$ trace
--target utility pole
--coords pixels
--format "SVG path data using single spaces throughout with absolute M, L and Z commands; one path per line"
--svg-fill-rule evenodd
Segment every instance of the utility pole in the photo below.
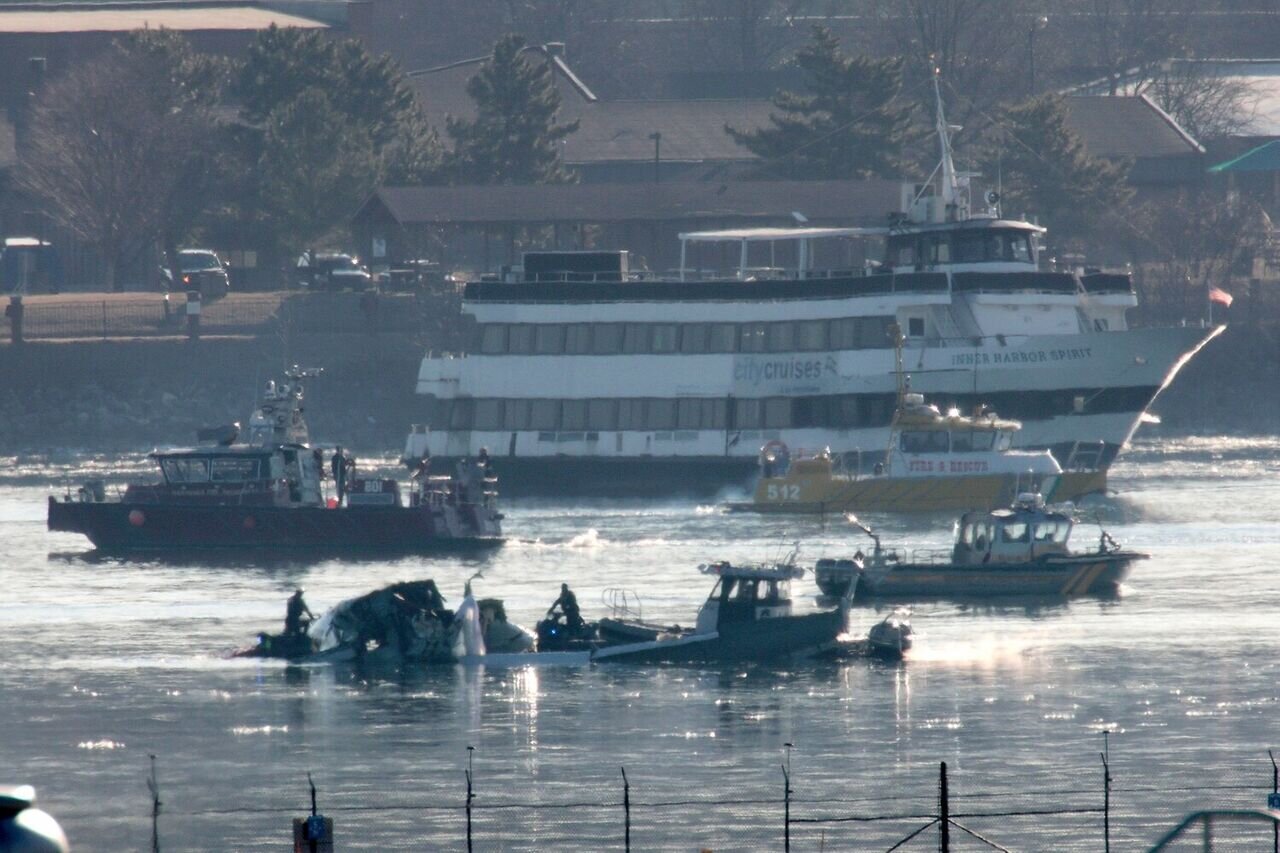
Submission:
M 473 781 L 472 762 L 475 746 L 467 745 L 468 767 L 465 774 L 467 787 L 466 796 L 466 837 L 468 853 L 473 850 L 472 831 L 472 802 L 474 798 L 473 789 Z
M 791 751 L 794 746 L 790 741 L 784 744 L 786 751 L 786 758 L 783 766 L 784 782 L 784 853 L 789 853 L 790 849 L 790 797 L 792 793 L 790 782 L 790 775 Z

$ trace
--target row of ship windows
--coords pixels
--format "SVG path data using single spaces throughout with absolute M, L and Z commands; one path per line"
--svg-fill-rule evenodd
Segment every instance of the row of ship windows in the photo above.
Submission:
M 426 422 L 436 427 L 454 430 L 508 431 L 653 430 L 825 428 L 858 428 L 888 426 L 893 410 L 893 394 L 763 398 L 759 399 L 697 398 L 662 399 L 656 398 L 592 399 L 493 399 L 489 398 L 427 399 Z
M 890 328 L 896 320 L 892 315 L 824 320 L 738 323 L 624 323 L 523 324 L 489 323 L 478 325 L 472 351 L 487 355 L 512 354 L 558 355 L 563 354 L 672 354 L 792 352 L 891 347 Z M 913 318 L 908 334 L 924 335 L 923 319 Z

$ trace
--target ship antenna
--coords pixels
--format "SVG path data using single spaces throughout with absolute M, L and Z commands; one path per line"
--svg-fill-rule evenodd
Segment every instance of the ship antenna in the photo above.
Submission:
M 948 220 L 958 208 L 958 181 L 951 149 L 948 126 L 946 122 L 939 84 L 940 69 L 934 66 L 933 85 L 935 94 L 936 112 L 936 131 L 938 135 L 941 153 L 941 195 Z

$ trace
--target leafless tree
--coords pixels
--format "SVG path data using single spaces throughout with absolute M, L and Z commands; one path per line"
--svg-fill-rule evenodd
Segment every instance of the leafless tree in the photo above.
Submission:
M 1211 64 L 1192 61 L 1169 60 L 1154 68 L 1145 80 L 1136 85 L 1135 91 L 1146 94 L 1168 113 L 1196 140 L 1206 140 L 1248 132 L 1256 116 L 1260 95 L 1243 78 L 1219 73 Z
M 118 288 L 117 271 L 120 264 L 132 260 L 158 240 L 173 244 L 170 216 L 177 204 L 200 205 L 201 197 L 187 193 L 195 187 L 192 164 L 213 145 L 213 121 L 210 108 L 185 89 L 145 45 L 118 43 L 96 61 L 78 65 L 42 91 L 34 111 L 18 177 L 23 188 L 46 201 L 55 218 L 100 251 L 106 287 Z

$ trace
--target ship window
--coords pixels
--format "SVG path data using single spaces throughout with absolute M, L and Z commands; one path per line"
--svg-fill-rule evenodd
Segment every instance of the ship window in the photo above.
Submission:
M 481 430 L 496 430 L 502 428 L 502 401 L 497 399 L 476 399 L 474 403 L 474 429 Z
M 778 322 L 769 324 L 768 331 L 768 350 L 772 352 L 787 352 L 795 349 L 796 327 L 795 322 Z
M 797 324 L 797 349 L 811 351 L 825 350 L 827 346 L 827 321 L 818 320 L 816 321 L 805 321 Z
M 652 351 L 656 353 L 674 353 L 677 348 L 677 326 L 673 324 L 655 324 L 652 328 Z
M 734 352 L 737 335 L 737 329 L 735 325 L 730 323 L 717 323 L 708 325 L 707 352 Z
M 514 324 L 509 327 L 508 335 L 507 352 L 515 354 L 529 354 L 534 352 L 534 335 L 535 327 L 531 324 Z
M 948 435 L 946 431 L 938 430 L 922 430 L 920 431 L 904 431 L 901 436 L 900 445 L 903 452 L 913 454 L 946 453 L 948 449 Z
M 565 326 L 561 324 L 544 324 L 536 326 L 535 341 L 535 351 L 539 354 L 561 354 L 564 349 Z
M 1027 543 L 1029 540 L 1029 529 L 1027 524 L 1023 522 L 1011 522 L 1003 525 L 1001 529 L 1002 541 L 1008 543 Z
M 847 318 L 830 321 L 830 348 L 836 350 L 856 348 L 858 336 L 857 329 L 857 320 L 853 318 Z
M 739 399 L 734 402 L 735 407 L 734 420 L 736 429 L 759 429 L 762 425 L 762 401 L 758 399 Z
M 211 481 L 216 482 L 239 482 L 256 480 L 260 478 L 260 461 L 255 458 L 225 458 L 212 460 L 211 469 Z
M 908 337 L 923 337 L 925 334 L 925 322 L 924 318 L 918 317 L 909 317 L 907 321 L 908 325 L 907 334 Z
M 789 428 L 791 424 L 791 398 L 769 398 L 764 401 L 764 427 L 768 429 Z
M 503 428 L 510 430 L 524 430 L 530 428 L 531 404 L 528 399 L 512 399 L 505 401 L 503 408 Z
M 984 261 L 984 235 L 974 231 L 962 231 L 953 235 L 954 260 L 958 263 L 972 263 Z
M 166 480 L 171 483 L 186 483 L 207 482 L 209 478 L 209 460 L 204 458 L 174 458 L 163 460 L 162 467 Z
M 1002 452 L 1010 449 L 1012 442 L 1012 433 L 1001 431 L 998 435 L 994 442 L 996 450 Z
M 890 240 L 890 253 L 891 261 L 894 266 L 914 266 L 916 262 L 916 247 L 914 234 L 908 236 Z
M 1058 522 L 1054 521 L 1037 522 L 1033 527 L 1032 536 L 1034 541 L 1038 543 L 1045 543 L 1057 541 L 1057 533 L 1059 526 Z
M 583 323 L 578 324 L 570 324 L 566 326 L 565 345 L 565 354 L 588 354 L 591 350 L 591 325 Z
M 866 420 L 863 426 L 875 427 L 889 424 L 891 409 L 889 401 L 885 398 L 873 397 L 865 402 L 865 410 Z
M 626 324 L 624 331 L 622 352 L 632 354 L 649 352 L 649 326 L 645 324 Z
M 669 430 L 675 428 L 676 418 L 676 400 L 650 399 L 646 408 L 646 421 L 650 430 Z
M 890 328 L 894 323 L 894 318 L 889 316 L 879 316 L 875 317 L 860 318 L 859 323 L 859 343 L 861 348 L 884 348 L 890 346 L 891 342 L 889 334 Z
M 621 324 L 608 323 L 596 325 L 593 330 L 593 347 L 592 351 L 596 354 L 615 354 L 620 351 L 623 329 Z
M 1008 243 L 1007 254 L 1009 259 L 1016 261 L 1030 262 L 1032 258 L 1029 235 L 1025 233 L 1015 232 L 1011 232 L 1006 235 Z
M 694 323 L 696 324 L 685 324 L 681 330 L 681 352 L 688 354 L 699 354 L 707 351 L 707 328 L 706 324 Z
M 975 527 L 972 523 L 967 523 L 962 526 L 959 537 L 959 542 L 965 545 L 969 545 L 973 544 Z
M 961 452 L 989 451 L 994 443 L 995 433 L 988 431 L 960 431 L 952 433 L 952 452 Z
M 764 352 L 766 348 L 766 325 L 762 323 L 750 323 L 741 325 L 739 352 Z
M 947 233 L 929 234 L 926 245 L 928 263 L 948 263 L 950 259 L 950 247 Z
M 480 327 L 481 335 L 480 349 L 482 354 L 500 354 L 506 351 L 506 336 L 507 328 L 505 324 L 486 324 Z
M 852 395 L 845 395 L 838 398 L 834 407 L 834 426 L 841 428 L 856 427 L 860 424 L 858 398 Z
M 532 401 L 530 429 L 537 430 L 553 430 L 557 428 L 559 417 L 559 400 L 536 399 Z
M 701 400 L 695 399 L 679 399 L 677 403 L 677 429 L 700 429 L 702 425 L 701 420 Z
M 619 399 L 618 404 L 618 428 L 624 430 L 636 430 L 645 428 L 644 413 L 644 399 Z
M 617 430 L 618 417 L 617 412 L 617 401 L 612 399 L 596 399 L 588 401 L 587 416 L 587 430 Z
M 562 404 L 561 419 L 561 429 L 568 431 L 582 430 L 586 428 L 586 400 L 564 400 Z
M 472 400 L 468 399 L 456 399 L 453 403 L 450 413 L 449 424 L 451 429 L 467 430 L 471 428 L 472 414 Z

